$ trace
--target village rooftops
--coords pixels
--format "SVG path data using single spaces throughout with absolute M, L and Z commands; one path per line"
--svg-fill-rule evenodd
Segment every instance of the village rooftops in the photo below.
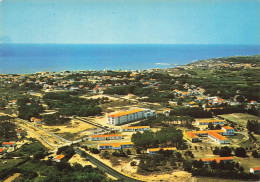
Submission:
M 150 126 L 130 126 L 128 127 L 121 127 L 121 129 L 132 129 L 145 128 L 150 128 Z
M 219 161 L 224 161 L 233 160 L 233 157 L 220 157 L 216 158 L 204 158 L 200 159 L 204 162 L 207 162 L 216 160 L 217 163 L 221 162 Z M 198 159 L 196 160 L 201 160 L 199 159 Z
M 108 117 L 118 117 L 126 115 L 133 114 L 135 113 L 145 111 L 142 109 L 136 109 L 134 110 L 126 111 L 122 112 L 109 115 Z
M 103 137 L 107 137 L 118 136 L 122 136 L 122 134 L 109 134 L 107 135 L 95 135 L 89 136 L 92 138 Z
M 223 133 L 226 131 L 222 130 L 208 130 L 204 131 L 192 131 L 192 133 L 197 134 L 207 134 L 211 132 L 218 133 Z
M 229 140 L 227 138 L 215 132 L 208 132 L 208 134 L 220 140 Z

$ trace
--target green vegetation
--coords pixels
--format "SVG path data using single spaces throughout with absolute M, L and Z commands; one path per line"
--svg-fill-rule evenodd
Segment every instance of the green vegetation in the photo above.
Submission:
M 18 110 L 19 112 L 18 117 L 23 119 L 30 120 L 31 117 L 39 117 L 41 112 L 43 112 L 43 106 L 42 106 L 40 101 L 34 98 L 30 98 L 26 96 L 26 97 L 19 98 L 17 101 Z
M 98 114 L 102 112 L 101 108 L 97 106 L 100 100 L 96 99 L 85 99 L 77 97 L 74 92 L 63 92 L 61 93 L 48 93 L 43 96 L 43 99 L 50 109 L 58 109 L 58 113 L 63 116 L 71 116 L 76 115 L 84 117 L 89 116 L 93 116 Z
M 178 147 L 179 148 L 185 148 L 182 137 L 183 137 L 182 132 L 181 130 L 177 130 L 173 127 L 166 127 L 168 128 L 163 128 L 155 133 L 150 131 L 145 131 L 142 133 L 138 132 L 133 134 L 131 138 L 131 141 L 134 143 L 135 147 L 140 148 L 144 150 L 148 148 L 161 147 L 169 146 L 169 145 Z
M 17 139 L 17 135 L 15 130 L 16 126 L 13 122 L 13 118 L 12 118 L 8 116 L 0 116 L 0 142 L 3 141 L 8 140 Z

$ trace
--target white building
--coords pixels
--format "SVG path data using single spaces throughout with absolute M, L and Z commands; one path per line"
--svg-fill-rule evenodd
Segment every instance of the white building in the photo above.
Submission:
M 138 120 L 143 118 L 152 117 L 150 116 L 155 116 L 156 112 L 156 111 L 148 109 L 136 109 L 134 110 L 133 110 L 117 113 L 109 115 L 108 118 L 107 123 L 113 125 L 118 125 L 129 122 Z
M 215 132 L 208 132 L 208 137 L 215 141 L 216 143 L 221 144 L 228 144 L 229 142 L 229 140 L 225 137 Z
M 125 148 L 131 148 L 133 147 L 133 143 L 131 142 L 124 142 L 120 143 L 108 143 L 98 144 L 98 148 L 99 150 L 110 149 L 119 150 Z
M 90 140 L 92 141 L 107 140 L 113 140 L 122 139 L 122 134 L 110 134 L 108 135 L 94 135 L 90 136 Z
M 255 168 L 250 168 L 250 173 L 256 174 L 260 174 L 260 167 L 253 167 Z
M 143 131 L 149 131 L 150 130 L 150 126 L 132 126 L 128 127 L 121 127 L 121 132 L 128 132 Z
M 223 135 L 234 135 L 235 130 L 233 130 L 235 129 L 229 126 L 223 126 L 222 128 L 225 132 L 224 131 Z
M 214 125 L 220 124 L 218 125 L 224 124 L 224 120 L 199 120 L 201 121 L 197 121 L 197 125 L 209 125 L 207 124 L 212 123 Z

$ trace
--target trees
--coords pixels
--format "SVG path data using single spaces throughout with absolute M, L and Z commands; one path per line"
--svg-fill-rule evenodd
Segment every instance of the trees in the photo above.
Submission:
M 0 138 L 2 139 L 6 139 L 17 138 L 17 135 L 15 130 L 16 126 L 15 124 L 10 121 L 14 118 L 12 118 L 8 116 L 0 116 Z
M 259 156 L 258 152 L 255 150 L 252 152 L 252 155 L 254 158 L 258 158 Z
M 259 124 L 258 120 L 248 120 L 247 122 L 247 126 L 246 126 L 249 132 L 251 132 L 260 133 L 260 122 Z
M 246 150 L 242 147 L 237 147 L 235 150 L 235 156 L 240 157 L 246 157 L 247 155 L 246 154 Z

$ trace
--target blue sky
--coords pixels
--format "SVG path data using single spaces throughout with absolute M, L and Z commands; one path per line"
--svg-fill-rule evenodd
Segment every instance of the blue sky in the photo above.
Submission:
M 260 0 L 153 0 L 123 0 L 121 1 L 113 0 L 10 0 L 0 0 L 0 39 L 2 43 L 80 43 L 92 44 L 96 43 L 115 44 L 132 44 L 136 43 L 155 44 L 260 44 Z

